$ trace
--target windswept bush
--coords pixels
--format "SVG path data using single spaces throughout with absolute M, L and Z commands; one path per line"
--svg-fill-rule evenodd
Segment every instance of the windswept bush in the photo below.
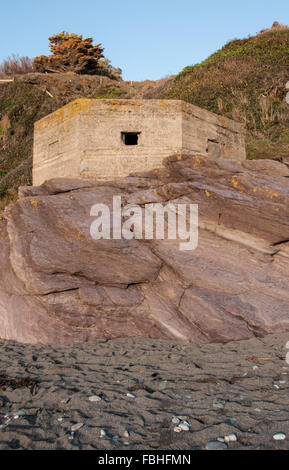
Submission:
M 51 55 L 47 56 L 42 55 L 35 58 L 33 64 L 36 72 L 45 73 L 68 72 L 73 72 L 78 74 L 99 75 L 105 76 L 117 80 L 121 80 L 122 69 L 113 67 L 108 59 L 103 56 L 104 49 L 101 44 L 93 45 L 93 39 L 89 38 L 83 39 L 83 35 L 78 35 L 63 31 L 49 38 Z
M 42 55 L 35 58 L 33 63 L 36 71 L 39 72 L 46 72 L 50 73 L 57 72 L 64 72 L 71 71 L 80 74 L 96 74 L 99 66 L 99 61 L 103 56 L 103 49 L 100 44 L 93 45 L 93 39 L 89 38 L 83 39 L 82 35 L 71 34 L 67 32 L 64 31 L 49 38 L 50 48 L 52 55 L 46 56 Z

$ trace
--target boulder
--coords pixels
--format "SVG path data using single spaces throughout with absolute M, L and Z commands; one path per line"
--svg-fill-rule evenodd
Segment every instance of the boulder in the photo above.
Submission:
M 165 160 L 164 168 L 141 174 L 136 174 L 110 182 L 86 182 L 79 180 L 57 179 L 48 181 L 39 187 L 19 188 L 19 200 L 7 207 L 0 222 L 0 338 L 27 343 L 62 343 L 87 341 L 99 338 L 133 337 L 144 336 L 153 338 L 176 339 L 198 343 L 225 342 L 246 339 L 289 330 L 289 294 L 288 285 L 289 263 L 289 191 L 288 168 L 281 163 L 268 161 L 233 162 L 190 155 L 175 155 Z M 91 207 L 97 203 L 107 204 L 113 213 L 112 196 L 121 196 L 122 204 L 139 204 L 144 211 L 146 204 L 173 202 L 199 205 L 199 240 L 197 248 L 191 251 L 180 251 L 180 240 L 147 240 L 143 239 L 93 240 L 89 229 L 94 218 L 90 216 Z

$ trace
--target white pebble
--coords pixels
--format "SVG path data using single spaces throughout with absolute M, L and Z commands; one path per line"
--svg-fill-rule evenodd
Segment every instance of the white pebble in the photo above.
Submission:
M 178 427 L 183 431 L 187 432 L 191 429 L 190 428 L 189 422 L 188 424 L 185 420 L 184 422 L 180 423 Z
M 126 429 L 123 435 L 123 437 L 128 438 L 129 438 L 129 433 Z
M 172 419 L 172 423 L 175 424 L 179 424 L 180 423 L 180 419 L 177 417 L 173 417 Z
M 273 439 L 277 441 L 281 441 L 286 439 L 286 435 L 283 433 L 277 433 L 273 435 Z
M 158 389 L 161 391 L 166 389 L 168 383 L 165 379 L 164 381 L 160 382 L 158 386 Z
M 96 395 L 92 396 L 90 396 L 89 399 L 90 402 L 98 402 L 102 400 L 100 396 Z
M 280 388 L 277 384 L 274 384 L 274 388 L 277 390 L 281 389 Z
M 100 437 L 103 438 L 107 436 L 105 435 L 107 435 L 105 430 L 101 429 L 100 432 Z
M 224 438 L 223 437 L 219 437 L 218 436 L 217 441 L 221 442 L 225 442 Z
M 127 397 L 132 398 L 130 399 L 134 399 L 137 397 L 135 395 L 131 393 L 127 393 Z
M 236 434 L 232 433 L 224 437 L 224 441 L 228 443 L 229 442 L 235 442 L 237 441 L 237 437 Z
M 282 380 L 278 382 L 281 384 L 285 384 L 288 382 L 286 380 Z
M 81 429 L 84 425 L 84 423 L 78 423 L 71 426 L 71 431 L 74 432 L 75 432 Z

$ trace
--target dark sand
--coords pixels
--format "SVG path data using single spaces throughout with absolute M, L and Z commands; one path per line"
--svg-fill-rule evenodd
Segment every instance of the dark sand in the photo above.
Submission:
M 289 367 L 284 359 L 287 351 L 285 346 L 289 338 L 289 333 L 225 345 L 213 345 L 197 346 L 179 342 L 143 339 L 125 339 L 59 346 L 29 346 L 6 341 L 0 341 L 1 358 L 0 375 L 18 380 L 29 377 L 32 382 L 12 384 L 7 388 L 0 387 L 0 449 L 177 449 L 181 450 L 204 449 L 209 441 L 235 432 L 239 441 L 227 444 L 229 449 L 289 449 Z M 190 432 L 175 433 L 172 417 L 180 415 L 190 423 Z M 265 361 L 249 360 L 250 355 L 265 358 L 283 358 L 283 360 Z M 277 431 L 287 434 L 284 441 L 274 441 L 273 436 Z M 78 423 L 85 423 L 80 429 L 71 436 L 71 426 Z M 101 395 L 101 401 L 93 402 L 88 401 L 91 395 Z M 223 408 L 218 407 L 217 397 L 225 402 Z M 100 438 L 101 429 L 106 431 L 106 437 Z M 135 398 L 128 398 L 127 392 L 133 393 Z M 129 431 L 129 437 L 124 436 L 125 431 Z M 37 381 L 39 385 L 33 385 L 33 380 Z

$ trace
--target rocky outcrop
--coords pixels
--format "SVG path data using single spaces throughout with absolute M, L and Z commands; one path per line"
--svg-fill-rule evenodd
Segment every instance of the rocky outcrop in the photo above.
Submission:
M 162 169 L 105 183 L 60 179 L 51 180 L 38 187 L 22 187 L 19 192 L 19 200 L 7 208 L 0 223 L 0 337 L 28 343 L 48 343 L 86 341 L 98 338 L 133 337 L 174 338 L 199 343 L 218 342 L 222 343 L 289 330 L 289 296 L 288 285 L 289 263 L 289 170 L 285 165 L 272 161 L 249 161 L 237 163 L 195 156 L 183 155 L 169 157 Z M 195 251 L 179 251 L 179 240 L 93 240 L 90 235 L 91 207 L 98 202 L 112 207 L 112 196 L 121 195 L 123 204 L 136 203 L 143 207 L 152 202 L 198 203 L 199 207 L 199 244 Z

